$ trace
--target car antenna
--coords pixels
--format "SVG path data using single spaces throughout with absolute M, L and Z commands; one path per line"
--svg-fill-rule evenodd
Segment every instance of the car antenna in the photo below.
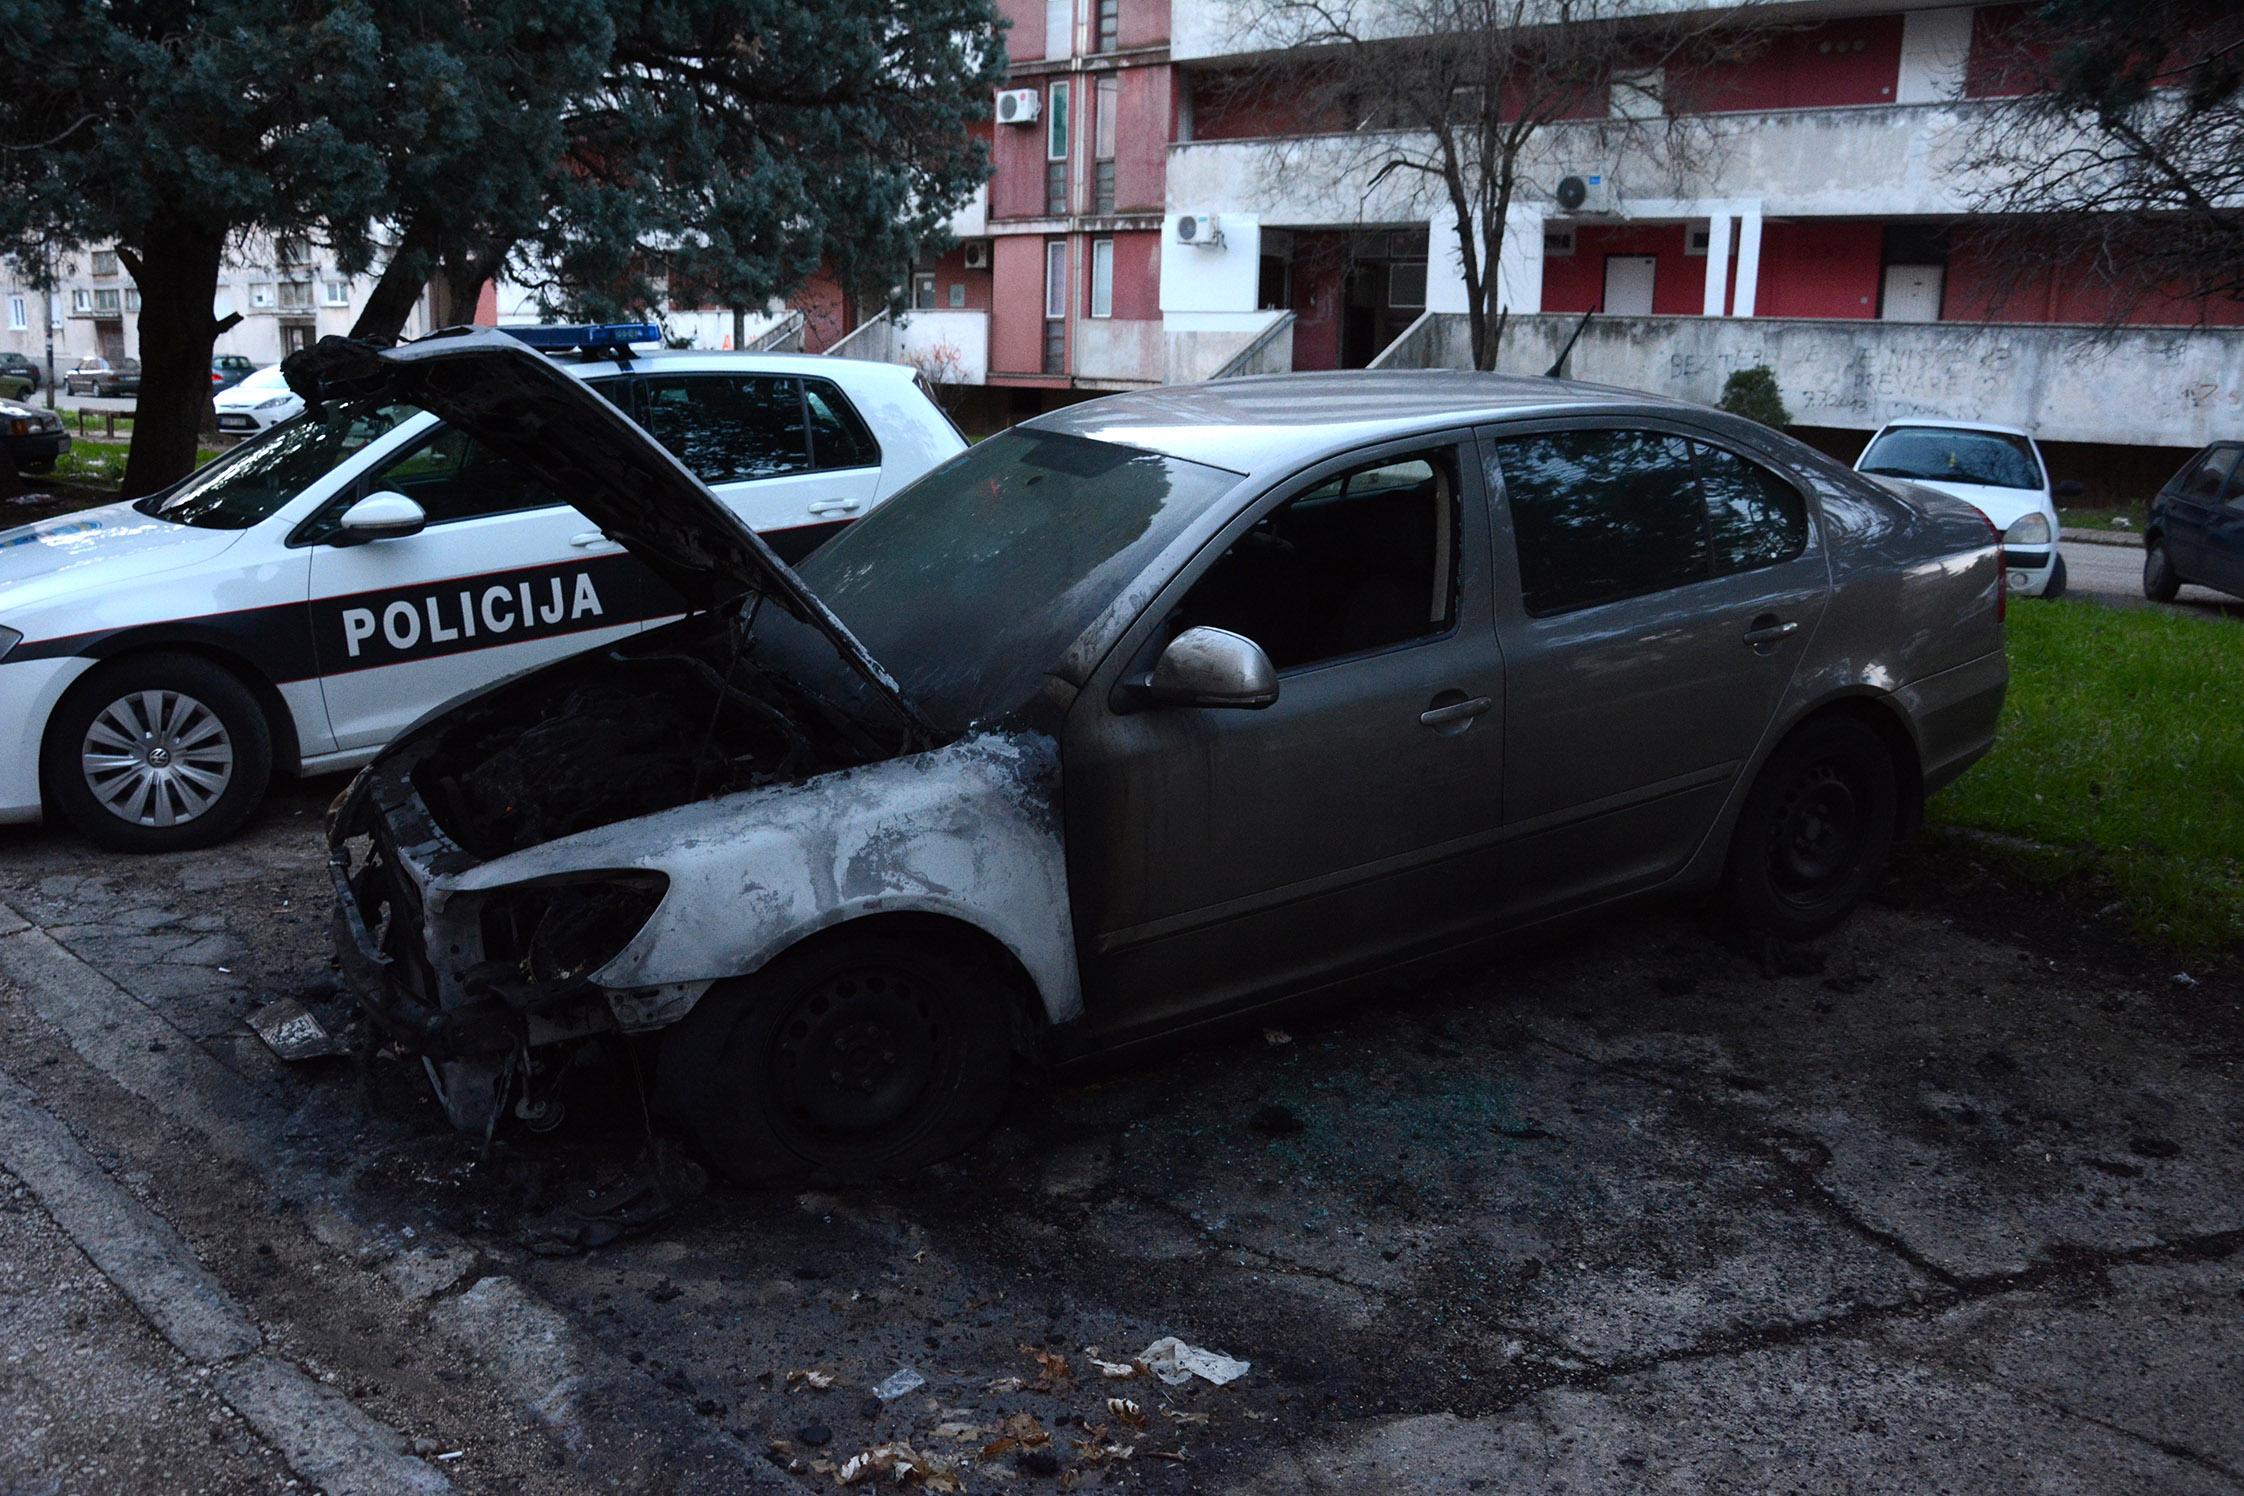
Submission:
M 1594 308 L 1584 312 L 1580 320 L 1557 357 L 1545 372 L 1545 378 L 1560 378 L 1567 359 L 1580 335 L 1595 312 Z

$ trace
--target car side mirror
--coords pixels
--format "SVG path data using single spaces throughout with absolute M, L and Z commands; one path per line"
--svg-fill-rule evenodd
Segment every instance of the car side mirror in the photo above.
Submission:
M 2053 496 L 2060 500 L 2078 499 L 2087 493 L 2086 485 L 2082 481 L 2069 479 L 2058 482 L 2053 491 Z
M 415 500 L 394 491 L 381 491 L 365 496 L 348 507 L 337 520 L 333 544 L 354 545 L 376 540 L 402 538 L 419 533 L 427 524 L 426 511 Z
M 1263 649 L 1251 639 L 1223 629 L 1201 626 L 1186 629 L 1166 646 L 1143 685 L 1140 698 L 1153 705 L 1260 710 L 1277 702 L 1279 691 L 1275 670 Z

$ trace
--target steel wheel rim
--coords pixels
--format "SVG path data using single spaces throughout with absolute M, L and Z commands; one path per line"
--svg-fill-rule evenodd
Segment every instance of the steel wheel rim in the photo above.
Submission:
M 190 822 L 208 812 L 231 786 L 235 767 L 234 745 L 220 717 L 206 704 L 183 692 L 151 688 L 116 699 L 93 718 L 81 747 L 81 768 L 87 788 L 107 812 L 133 825 L 167 828 Z
M 1860 787 L 1831 764 L 1815 764 L 1803 772 L 1790 788 L 1770 829 L 1770 867 L 1772 879 L 1781 897 L 1801 906 L 1814 905 L 1851 877 L 1860 861 L 1866 830 L 1866 813 Z
M 908 974 L 879 967 L 840 971 L 804 994 L 783 1021 L 774 1054 L 775 1078 L 797 1123 L 814 1135 L 835 1138 L 872 1136 L 909 1119 L 940 1067 L 947 1037 L 929 992 Z

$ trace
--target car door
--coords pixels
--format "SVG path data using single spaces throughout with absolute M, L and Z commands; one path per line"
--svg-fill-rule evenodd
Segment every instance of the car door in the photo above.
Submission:
M 787 560 L 796 561 L 874 502 L 879 480 L 879 449 L 859 417 L 831 381 L 770 372 L 658 371 L 639 377 L 640 422 Z
M 1503 667 L 1489 615 L 1486 507 L 1467 444 L 1448 437 L 1380 447 L 1311 470 L 1265 495 L 1163 591 L 1068 712 L 1062 750 L 1071 892 L 1092 1024 L 1110 1034 L 1127 1034 L 1320 982 L 1458 939 L 1490 913 L 1501 799 Z M 1134 707 L 1125 689 L 1185 627 L 1220 626 L 1261 644 L 1278 671 L 1278 700 L 1263 710 Z
M 645 619 L 682 611 L 682 604 L 645 568 L 530 475 L 453 428 L 439 427 L 331 501 L 297 537 L 312 546 L 310 585 L 315 647 L 328 717 L 339 751 L 379 745 L 433 707 L 493 681 L 638 631 Z M 353 544 L 333 523 L 354 499 L 383 491 L 401 493 L 421 504 L 429 523 L 417 534 Z
M 2203 581 L 2208 585 L 2238 596 L 2244 596 L 2244 460 L 2235 463 L 2222 503 L 2208 516 L 2202 541 Z M 2225 449 L 2240 459 L 2244 459 L 2244 448 L 2232 447 Z
M 1667 423 L 1564 422 L 1533 430 L 1496 428 L 1482 434 L 1488 481 L 1495 493 L 1497 628 L 1505 659 L 1505 812 L 1508 841 L 1501 874 L 1506 918 L 1526 921 L 1659 883 L 1680 870 L 1698 848 L 1734 781 L 1767 729 L 1827 602 L 1830 572 L 1804 494 L 1772 467 L 1727 444 Z
M 2233 445 L 2211 445 L 2178 475 L 2165 494 L 2163 532 L 2167 553 L 2176 570 L 2192 581 L 2209 581 L 2214 567 L 2208 552 L 2209 535 L 2244 458 L 2244 447 Z

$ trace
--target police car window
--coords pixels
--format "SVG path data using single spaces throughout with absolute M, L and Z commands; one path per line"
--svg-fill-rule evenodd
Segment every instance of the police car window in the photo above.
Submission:
M 550 506 L 561 502 L 551 489 L 516 463 L 492 451 L 455 428 L 444 428 L 398 461 L 381 470 L 365 486 L 368 492 L 387 490 L 401 493 L 421 505 L 431 525 Z
M 805 380 L 805 400 L 810 423 L 815 466 L 821 471 L 878 465 L 881 456 L 872 436 L 836 386 L 822 379 Z
M 802 391 L 795 377 L 769 375 L 671 375 L 646 378 L 642 387 L 646 429 L 709 485 L 719 485 L 807 471 L 811 465 Z
M 420 412 L 406 403 L 370 407 L 328 406 L 319 418 L 307 416 L 283 425 L 217 459 L 171 489 L 140 502 L 142 512 L 172 522 L 214 529 L 245 529 L 266 519 L 307 487 L 373 441 Z

